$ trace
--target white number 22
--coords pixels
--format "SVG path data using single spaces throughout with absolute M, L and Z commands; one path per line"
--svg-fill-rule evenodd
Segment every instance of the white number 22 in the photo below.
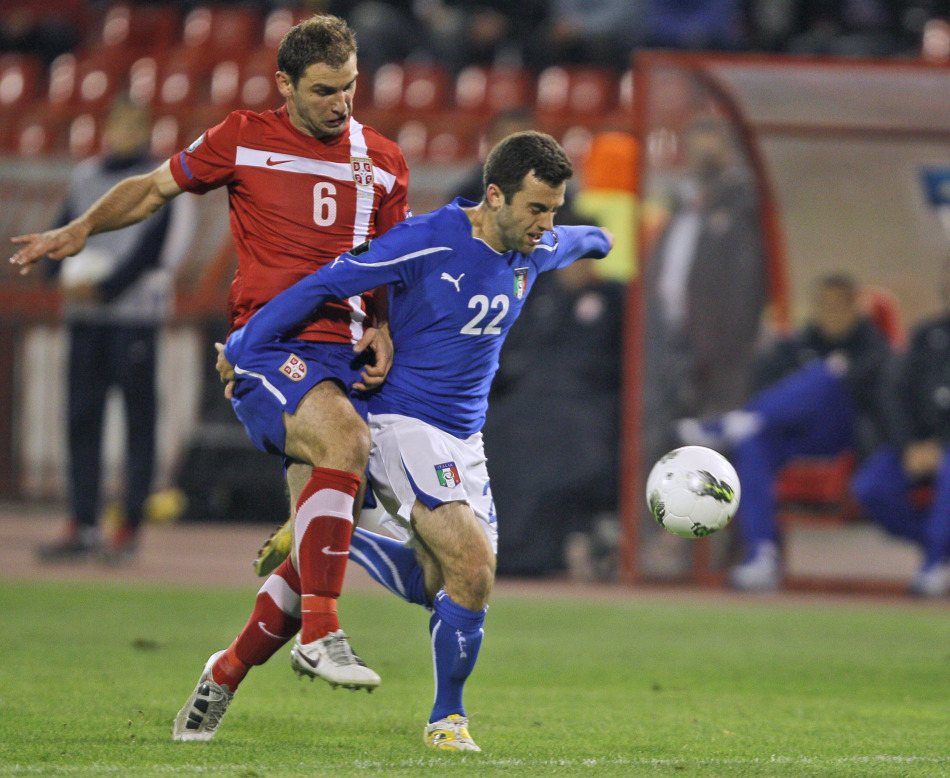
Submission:
M 490 304 L 487 295 L 475 295 L 469 300 L 468 308 L 478 308 L 476 315 L 460 330 L 460 334 L 475 335 L 485 334 L 490 335 L 496 335 L 501 334 L 501 328 L 498 326 L 509 310 L 509 297 L 503 293 L 494 297 Z M 490 310 L 500 309 L 500 311 L 484 329 L 479 326 Z

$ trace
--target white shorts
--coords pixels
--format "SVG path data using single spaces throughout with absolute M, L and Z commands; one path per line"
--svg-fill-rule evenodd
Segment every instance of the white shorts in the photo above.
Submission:
M 369 462 L 369 472 L 374 492 L 389 516 L 380 520 L 401 539 L 408 540 L 412 535 L 410 520 L 412 508 L 417 499 L 430 510 L 445 502 L 465 501 L 472 509 L 492 545 L 493 550 L 497 553 L 497 524 L 481 433 L 476 433 L 463 440 L 417 419 L 397 414 L 369 414 L 368 419 L 372 441 Z

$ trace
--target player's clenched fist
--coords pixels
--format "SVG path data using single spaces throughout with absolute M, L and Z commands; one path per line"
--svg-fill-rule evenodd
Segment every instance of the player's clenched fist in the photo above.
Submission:
M 235 372 L 233 367 L 224 354 L 225 345 L 216 341 L 215 346 L 217 351 L 216 368 L 219 374 L 220 379 L 225 385 L 225 397 L 232 400 L 235 378 Z
M 60 260 L 78 253 L 85 246 L 89 233 L 89 228 L 84 222 L 76 221 L 59 228 L 40 233 L 11 237 L 12 244 L 25 244 L 11 256 L 10 263 L 19 266 L 21 276 L 29 273 L 33 265 L 45 255 L 54 260 Z

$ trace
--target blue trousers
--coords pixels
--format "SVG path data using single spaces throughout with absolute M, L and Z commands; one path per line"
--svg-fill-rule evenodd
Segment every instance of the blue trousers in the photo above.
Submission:
M 851 491 L 867 515 L 889 533 L 912 541 L 921 546 L 924 552 L 924 567 L 942 562 L 950 550 L 950 457 L 944 456 L 940 468 L 935 477 L 933 499 L 927 509 L 916 508 L 909 497 L 914 484 L 907 477 L 902 467 L 900 452 L 891 446 L 876 452 L 865 461 L 852 478 Z
M 733 462 L 740 480 L 742 493 L 738 519 L 739 534 L 749 555 L 763 541 L 776 542 L 778 538 L 774 489 L 776 473 L 781 466 L 791 458 L 802 456 L 829 456 L 842 452 L 853 445 L 854 429 L 852 405 L 844 382 L 828 370 L 823 361 L 816 360 L 756 395 L 745 408 L 760 415 L 762 426 L 755 434 L 737 443 L 733 453 Z

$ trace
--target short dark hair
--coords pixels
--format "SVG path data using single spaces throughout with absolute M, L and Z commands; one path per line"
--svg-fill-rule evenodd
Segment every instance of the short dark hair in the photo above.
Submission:
M 511 134 L 499 142 L 488 155 L 483 169 L 483 182 L 486 192 L 489 184 L 496 184 L 508 202 L 521 189 L 526 175 L 533 172 L 538 179 L 554 187 L 558 186 L 573 176 L 572 165 L 564 151 L 554 138 L 546 134 L 530 130 Z
M 342 67 L 357 50 L 357 44 L 353 31 L 342 18 L 328 14 L 318 14 L 294 26 L 284 35 L 278 50 L 277 61 L 278 69 L 286 74 L 295 88 L 305 70 L 313 64 L 322 63 L 334 68 Z
M 846 293 L 849 298 L 853 300 L 857 299 L 859 291 L 859 286 L 856 280 L 849 274 L 842 272 L 834 272 L 823 275 L 819 278 L 816 285 L 818 290 L 837 290 Z

